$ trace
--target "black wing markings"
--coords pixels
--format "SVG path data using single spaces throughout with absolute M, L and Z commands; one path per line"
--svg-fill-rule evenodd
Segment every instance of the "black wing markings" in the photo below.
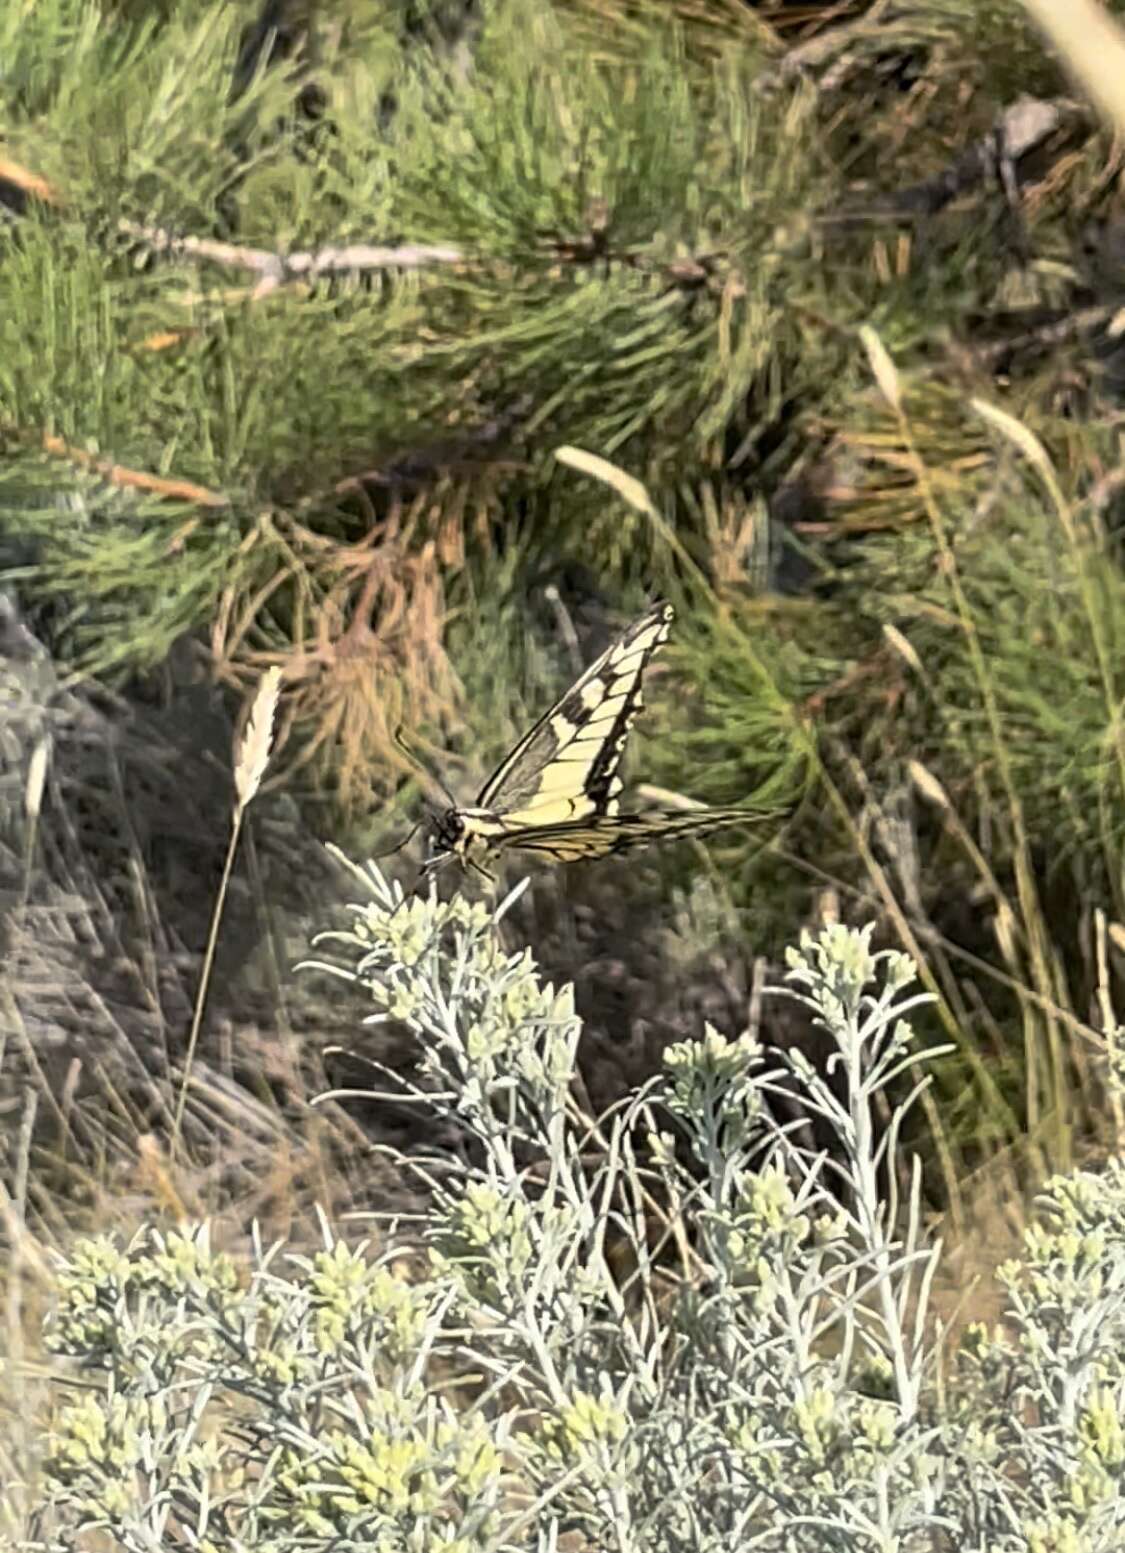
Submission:
M 616 796 L 621 786 L 618 770 L 632 722 L 643 705 L 642 676 L 649 661 L 667 638 L 674 614 L 670 604 L 656 603 L 629 628 L 580 677 L 513 748 L 482 788 L 475 805 L 512 824 L 533 823 L 535 811 L 556 810 L 558 821 L 577 820 L 591 814 L 606 815 L 616 812 Z

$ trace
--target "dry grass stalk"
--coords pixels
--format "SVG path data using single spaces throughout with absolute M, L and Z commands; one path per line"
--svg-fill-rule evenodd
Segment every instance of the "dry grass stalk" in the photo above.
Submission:
M 1092 0 L 1023 0 L 1024 6 L 1056 48 L 1072 74 L 1120 134 L 1125 129 L 1125 32 L 1106 11 Z
M 868 356 L 872 371 L 883 397 L 896 413 L 900 412 L 902 403 L 898 373 L 890 356 L 874 328 L 865 324 L 859 331 L 861 341 Z
M 281 680 L 281 668 L 275 665 L 264 673 L 253 701 L 242 737 L 236 752 L 234 776 L 238 805 L 242 809 L 249 804 L 257 793 L 271 753 L 274 721 L 278 703 Z
M 37 742 L 30 758 L 25 789 L 25 808 L 28 818 L 34 822 L 40 817 L 51 743 L 45 737 Z
M 275 664 L 262 675 L 236 755 L 234 775 L 237 799 L 228 849 L 210 926 L 185 1059 L 183 1075 L 171 1134 L 170 1153 L 174 1159 L 178 1145 L 187 1093 L 218 940 L 219 929 L 245 809 L 258 791 L 271 752 L 273 723 L 278 701 L 281 671 Z

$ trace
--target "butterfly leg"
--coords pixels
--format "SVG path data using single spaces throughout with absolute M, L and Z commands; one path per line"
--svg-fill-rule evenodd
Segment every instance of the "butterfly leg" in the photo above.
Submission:
M 428 858 L 421 864 L 418 873 L 418 882 L 438 872 L 450 862 L 457 855 L 450 851 L 442 851 Z

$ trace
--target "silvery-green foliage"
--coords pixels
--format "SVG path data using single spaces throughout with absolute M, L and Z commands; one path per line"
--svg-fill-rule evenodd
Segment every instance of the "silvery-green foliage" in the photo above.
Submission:
M 1125 1547 L 1125 1161 L 1117 1157 L 1097 1175 L 1083 1172 L 1050 1180 L 1039 1202 L 1037 1219 L 1025 1233 L 1023 1258 L 1002 1265 L 997 1275 L 1008 1296 L 1003 1328 L 972 1327 L 962 1347 L 960 1372 L 951 1393 L 953 1437 L 961 1443 L 959 1470 L 972 1533 L 981 1546 L 1000 1553 L 1107 1553 Z
M 281 1550 L 301 1546 L 398 1550 L 426 1546 L 468 1549 L 486 1545 L 505 1492 L 507 1422 L 470 1407 L 453 1407 L 422 1382 L 449 1297 L 437 1282 L 406 1283 L 387 1263 L 326 1234 L 324 1249 L 311 1258 L 289 1257 L 298 1276 L 276 1272 L 277 1250 L 258 1250 L 250 1277 L 239 1279 L 230 1260 L 212 1250 L 206 1228 L 188 1234 L 142 1231 L 124 1251 L 103 1239 L 83 1243 L 61 1273 L 59 1303 L 47 1328 L 50 1348 L 106 1375 L 103 1386 L 83 1385 L 57 1411 L 49 1434 L 45 1467 L 53 1524 L 70 1534 L 102 1532 L 114 1546 L 135 1550 L 173 1548 Z M 49 1547 L 72 1545 L 57 1533 Z M 449 1535 L 452 1516 L 464 1540 Z
M 571 989 L 543 984 L 528 950 L 504 951 L 497 930 L 515 893 L 493 913 L 461 900 L 403 899 L 374 870 L 358 871 L 372 898 L 354 909 L 352 931 L 321 935 L 338 958 L 313 963 L 364 986 L 378 1008 L 369 1023 L 395 1018 L 417 1034 L 421 1051 L 421 1084 L 405 1086 L 409 1096 L 458 1128 L 481 1162 L 436 1161 L 428 1178 L 432 1202 L 427 1231 L 431 1268 L 457 1292 L 454 1307 L 476 1331 L 488 1332 L 490 1370 L 501 1353 L 507 1363 L 524 1365 L 529 1406 L 568 1405 L 570 1396 L 558 1383 L 560 1368 L 574 1374 L 574 1395 L 586 1395 L 579 1381 L 599 1378 L 607 1353 L 640 1353 L 604 1249 L 608 1227 L 621 1217 L 623 1191 L 631 1208 L 641 1205 L 641 1189 L 619 1118 L 600 1127 L 576 1107 L 570 1095 L 580 1028 Z
M 914 972 L 903 956 L 872 954 L 867 935 L 832 927 L 790 955 L 787 994 L 805 1001 L 824 1037 L 828 1075 L 841 1063 L 847 1078 L 844 1102 L 797 1052 L 766 1060 L 748 1038 L 727 1042 L 713 1032 L 668 1051 L 664 1102 L 685 1131 L 705 1179 L 696 1196 L 696 1246 L 707 1275 L 673 1317 L 691 1348 L 684 1379 L 694 1424 L 662 1452 L 668 1504 L 691 1505 L 693 1476 L 706 1460 L 710 1486 L 706 1532 L 690 1546 L 801 1549 L 936 1548 L 946 1531 L 939 1431 L 919 1405 L 932 1362 L 924 1311 L 938 1251 L 921 1245 L 916 1178 L 901 1230 L 880 1186 L 901 1113 L 889 1133 L 875 1131 L 871 1104 L 882 1084 L 920 1062 L 905 1015 L 923 999 L 902 996 Z M 840 1143 L 832 1160 L 810 1156 L 769 1119 L 769 1100 L 786 1082 L 799 1084 L 804 1106 L 828 1119 Z
M 390 1222 L 375 1255 L 324 1232 L 323 1251 L 309 1259 L 259 1249 L 247 1276 L 211 1249 L 206 1231 L 80 1245 L 62 1271 L 51 1345 L 102 1375 L 59 1405 L 52 1423 L 41 1547 L 74 1546 L 78 1527 L 98 1528 L 109 1547 L 230 1549 L 543 1550 L 572 1546 L 640 1553 L 874 1550 L 885 1553 L 1105 1553 L 1122 1546 L 1125 1165 L 1050 1185 L 1023 1261 L 1002 1271 L 1012 1319 L 1007 1336 L 974 1331 L 953 1375 L 942 1376 L 928 1300 L 939 1248 L 922 1239 L 918 1170 L 899 1201 L 899 1132 L 923 1059 L 908 1020 L 920 1003 L 905 956 L 871 951 L 869 934 L 833 926 L 790 953 L 784 994 L 804 1002 L 825 1045 L 820 1065 L 711 1030 L 669 1049 L 661 1077 L 600 1120 L 585 1115 L 572 1084 L 579 1033 L 571 989 L 544 985 L 528 952 L 503 947 L 500 908 L 404 897 L 370 867 L 349 930 L 324 935 L 328 968 L 371 999 L 374 1025 L 393 1018 L 419 1040 L 420 1076 L 395 1092 L 442 1118 L 446 1145 L 407 1166 L 427 1180 L 431 1209 L 409 1243 Z M 830 1157 L 812 1155 L 772 1117 L 771 1099 L 796 1087 L 838 1140 Z M 905 1097 L 886 1125 L 875 1127 L 874 1106 L 892 1081 Z

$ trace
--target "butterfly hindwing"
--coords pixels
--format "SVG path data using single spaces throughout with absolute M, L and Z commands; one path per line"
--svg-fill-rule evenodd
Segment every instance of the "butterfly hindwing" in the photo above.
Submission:
M 496 837 L 493 844 L 497 851 L 513 848 L 547 856 L 559 862 L 599 858 L 629 851 L 659 840 L 703 835 L 724 827 L 753 823 L 762 817 L 744 808 L 715 808 L 690 810 L 651 810 L 625 814 L 597 815 L 581 820 L 527 827 Z
M 671 605 L 662 602 L 653 606 L 598 658 L 519 742 L 482 789 L 475 806 L 501 819 L 506 829 L 572 823 L 593 816 L 610 816 L 616 812 L 621 780 L 618 771 L 630 727 L 642 704 L 642 677 L 647 664 L 667 638 L 673 616 Z

